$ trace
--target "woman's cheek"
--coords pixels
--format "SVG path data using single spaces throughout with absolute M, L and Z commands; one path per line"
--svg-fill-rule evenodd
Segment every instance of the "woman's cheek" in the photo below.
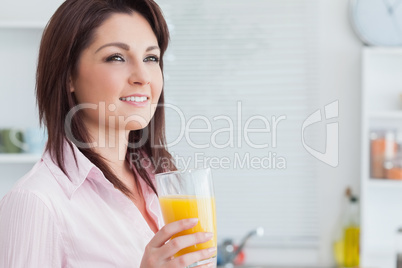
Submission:
M 162 82 L 155 85 L 154 89 L 152 93 L 153 97 L 153 104 L 158 104 L 160 96 L 162 91 L 163 84 Z

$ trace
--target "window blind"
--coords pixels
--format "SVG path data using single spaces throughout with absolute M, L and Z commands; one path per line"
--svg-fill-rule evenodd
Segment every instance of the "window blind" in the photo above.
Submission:
M 212 169 L 216 195 L 218 236 L 220 240 L 227 238 L 239 239 L 254 227 L 262 226 L 265 230 L 265 236 L 251 240 L 249 245 L 281 247 L 318 247 L 318 213 L 315 159 L 306 152 L 301 142 L 301 130 L 303 121 L 318 108 L 317 49 L 317 0 L 226 0 L 158 0 L 168 22 L 171 35 L 171 42 L 165 57 L 166 130 L 169 147 L 179 168 L 198 168 L 209 165 Z

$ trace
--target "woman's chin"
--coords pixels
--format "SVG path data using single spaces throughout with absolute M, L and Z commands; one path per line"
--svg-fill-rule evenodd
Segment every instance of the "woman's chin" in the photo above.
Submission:
M 126 125 L 124 130 L 131 131 L 141 130 L 147 127 L 149 123 L 150 122 L 131 122 L 131 123 Z

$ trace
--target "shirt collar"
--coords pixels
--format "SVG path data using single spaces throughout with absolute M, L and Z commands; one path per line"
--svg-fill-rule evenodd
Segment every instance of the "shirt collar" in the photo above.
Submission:
M 63 172 L 59 167 L 56 162 L 56 160 L 51 157 L 49 151 L 45 151 L 42 157 L 43 160 L 65 193 L 70 199 L 76 190 L 82 185 L 86 178 L 90 177 L 96 177 L 101 176 L 106 182 L 106 179 L 100 169 L 95 166 L 72 142 L 67 142 L 65 139 L 63 146 L 63 161 L 67 176 Z M 75 154 L 77 162 L 75 161 L 74 154 Z

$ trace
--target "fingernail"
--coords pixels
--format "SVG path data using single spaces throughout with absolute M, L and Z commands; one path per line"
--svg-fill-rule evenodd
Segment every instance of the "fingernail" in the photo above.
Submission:
M 190 221 L 189 222 L 192 224 L 194 224 L 198 222 L 198 218 L 192 218 L 188 220 Z
M 205 235 L 205 236 L 207 239 L 211 239 L 214 235 L 214 234 L 210 232 L 206 232 Z

